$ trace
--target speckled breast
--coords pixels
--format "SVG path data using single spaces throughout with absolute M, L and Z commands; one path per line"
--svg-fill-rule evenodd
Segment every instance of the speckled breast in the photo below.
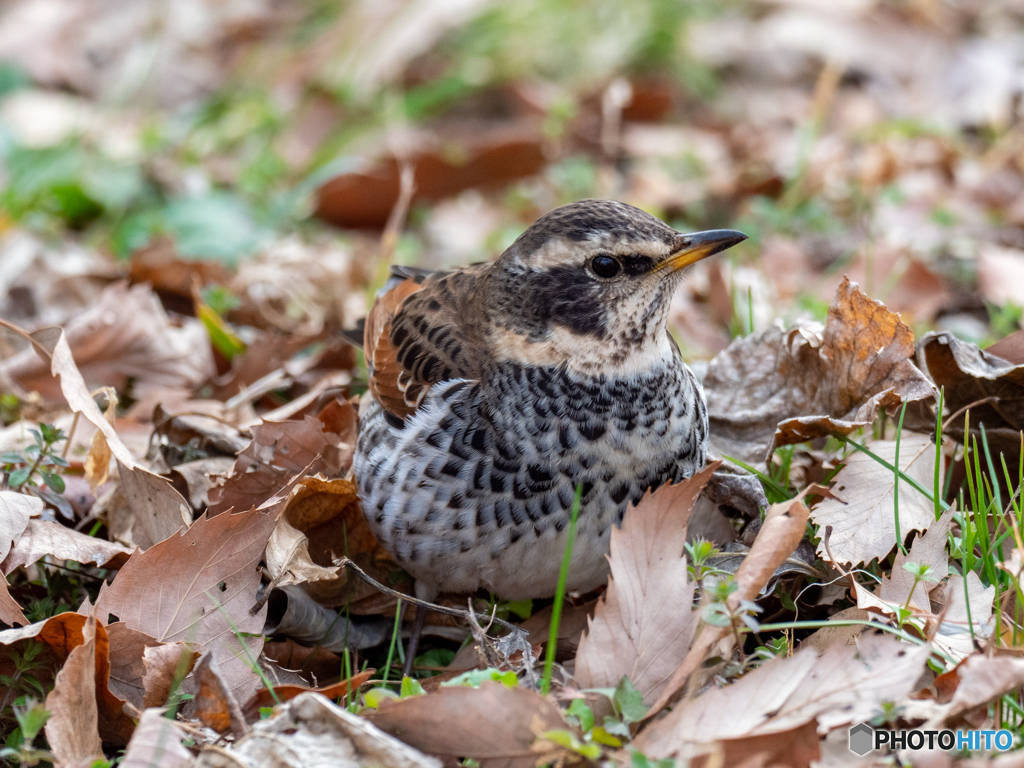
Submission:
M 651 370 L 628 377 L 585 376 L 563 366 L 534 367 L 511 363 L 494 364 L 479 383 L 457 380 L 434 385 L 418 412 L 402 425 L 390 423 L 378 403 L 370 402 L 362 416 L 355 468 L 364 514 L 381 543 L 417 581 L 422 595 L 438 591 L 472 592 L 482 587 L 507 600 L 551 596 L 555 591 L 575 488 L 583 488 L 577 540 L 569 573 L 569 590 L 595 589 L 606 577 L 610 527 L 620 523 L 629 502 L 637 502 L 647 489 L 688 476 L 705 464 L 707 419 L 703 394 L 689 369 L 676 356 Z

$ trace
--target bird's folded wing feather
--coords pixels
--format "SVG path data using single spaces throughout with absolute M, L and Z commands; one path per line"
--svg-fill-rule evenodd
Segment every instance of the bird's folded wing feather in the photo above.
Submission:
M 446 273 L 427 273 L 406 268 L 392 268 L 392 277 L 378 295 L 365 323 L 364 347 L 369 373 L 369 390 L 386 410 L 403 419 L 415 412 L 432 384 L 454 378 L 478 379 L 486 354 L 480 334 L 480 309 L 476 300 L 476 286 L 486 266 L 479 266 Z

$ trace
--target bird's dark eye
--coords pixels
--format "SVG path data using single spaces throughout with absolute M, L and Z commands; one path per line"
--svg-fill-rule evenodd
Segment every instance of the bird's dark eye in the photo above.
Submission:
M 590 267 L 594 274 L 601 278 L 608 279 L 616 276 L 622 269 L 620 262 L 614 258 L 604 255 L 600 255 L 593 258 L 590 263 Z

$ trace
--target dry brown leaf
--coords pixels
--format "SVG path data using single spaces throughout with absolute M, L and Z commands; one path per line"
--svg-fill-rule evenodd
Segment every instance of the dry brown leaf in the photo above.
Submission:
M 252 428 L 253 439 L 238 457 L 231 473 L 220 486 L 212 489 L 209 494 L 210 504 L 209 513 L 212 517 L 228 510 L 242 511 L 258 506 L 279 491 L 298 473 L 314 474 L 319 473 L 327 477 L 335 477 L 351 464 L 351 448 L 340 443 L 337 436 L 323 431 L 323 423 L 315 418 L 307 416 L 302 421 L 266 422 Z
M 929 618 L 933 614 L 929 592 L 934 585 L 945 580 L 949 570 L 946 549 L 948 534 L 955 510 L 950 508 L 922 534 L 915 539 L 908 553 L 897 552 L 891 571 L 888 575 L 883 575 L 877 589 L 872 591 L 858 581 L 855 591 L 857 608 L 877 612 L 891 617 L 897 615 L 900 609 L 906 608 L 912 611 L 916 618 Z M 931 568 L 933 576 L 927 581 L 918 581 L 915 588 L 914 576 L 903 567 L 908 563 Z
M 267 619 L 264 629 L 266 633 L 293 638 L 298 641 L 325 648 L 331 651 L 342 652 L 346 649 L 362 649 L 377 646 L 389 636 L 392 630 L 392 622 L 368 619 L 357 623 L 318 602 L 305 591 L 304 587 L 290 585 L 272 589 L 269 594 Z
M 851 645 L 855 643 L 858 636 L 870 628 L 863 625 L 845 625 L 841 623 L 848 620 L 869 621 L 873 616 L 868 612 L 851 606 L 829 616 L 829 622 L 835 622 L 836 626 L 827 626 L 819 629 L 803 640 L 799 645 L 801 649 L 805 647 L 815 648 L 819 653 L 823 653 L 834 645 Z
M 93 664 L 95 679 L 93 688 L 98 709 L 100 735 L 104 741 L 124 745 L 132 733 L 134 722 L 123 713 L 124 701 L 116 696 L 109 688 L 110 667 L 108 637 L 104 626 L 97 622 L 94 635 L 95 660 Z M 58 662 L 65 663 L 72 651 L 86 642 L 84 633 L 87 617 L 81 614 L 67 612 L 21 628 L 0 632 L 0 645 L 7 646 L 26 640 L 33 639 L 46 644 Z
M 742 600 L 753 601 L 779 566 L 796 548 L 803 536 L 809 513 L 807 507 L 798 498 L 770 507 L 755 541 L 734 577 L 739 588 L 729 597 L 729 605 L 734 611 Z M 683 688 L 690 676 L 699 666 L 710 648 L 728 634 L 728 628 L 704 625 L 682 662 L 676 669 L 664 690 L 649 710 L 647 717 L 652 717 L 669 703 L 672 698 Z
M 660 487 L 654 494 L 647 493 L 636 506 L 627 512 L 621 528 L 612 531 L 610 561 L 611 575 L 606 594 L 598 604 L 586 634 L 582 638 L 576 658 L 574 678 L 581 688 L 615 688 L 625 675 L 641 694 L 649 706 L 659 695 L 688 651 L 701 614 L 692 608 L 695 585 L 688 577 L 688 561 L 685 556 L 688 519 L 698 496 L 720 464 L 715 462 L 680 484 Z
M 892 411 L 905 402 L 932 398 L 934 388 L 912 362 L 913 332 L 882 304 L 867 297 L 845 278 L 837 289 L 825 327 L 801 326 L 786 331 L 778 322 L 756 336 L 737 339 L 710 363 L 704 382 L 708 405 L 713 450 L 755 464 L 763 461 L 775 448 L 838 432 L 846 435 L 872 422 L 880 407 Z
M 154 706 L 161 706 L 166 703 L 175 674 L 180 672 L 181 679 L 190 671 L 198 654 L 190 649 L 183 643 L 162 644 L 145 633 L 130 629 L 122 622 L 115 622 L 106 627 L 109 641 L 110 675 L 110 690 L 139 710 Z
M 814 648 L 799 651 L 792 657 L 779 657 L 748 673 L 729 686 L 711 689 L 692 699 L 680 703 L 665 717 L 651 724 L 632 743 L 650 757 L 666 757 L 683 752 L 695 745 L 773 735 L 782 738 L 793 729 L 816 720 L 818 733 L 826 733 L 837 727 L 870 719 L 883 701 L 898 701 L 910 692 L 924 669 L 931 650 L 927 645 L 916 646 L 900 642 L 888 635 L 863 635 L 856 645 L 837 645 L 820 656 Z
M 44 505 L 41 499 L 12 491 L 6 490 L 0 492 L 0 563 L 6 558 L 13 545 L 18 542 L 29 523 L 30 518 L 37 516 L 42 512 Z
M 127 547 L 81 533 L 56 522 L 34 519 L 29 521 L 24 533 L 18 543 L 0 564 L 0 571 L 7 575 L 18 568 L 31 564 L 48 555 L 61 560 L 70 560 L 84 564 L 93 564 L 99 567 L 118 568 L 126 562 L 133 551 Z
M 933 585 L 944 579 L 948 573 L 948 559 L 946 551 L 949 530 L 956 510 L 951 507 L 929 526 L 926 532 L 917 537 L 906 555 L 900 552 L 896 555 L 891 573 L 883 577 L 877 592 L 878 597 L 890 603 L 907 604 L 913 609 L 925 613 L 931 613 L 931 604 L 928 596 L 929 584 Z M 919 581 L 914 589 L 914 576 L 903 567 L 910 563 L 930 567 L 934 576 L 929 582 Z
M 484 768 L 532 768 L 541 755 L 531 752 L 536 736 L 548 730 L 568 728 L 559 709 L 541 695 L 522 688 L 509 688 L 499 683 L 487 681 L 478 688 L 456 686 L 440 688 L 437 692 L 382 704 L 379 710 L 366 716 L 371 723 L 419 750 L 439 757 L 458 758 L 472 757 Z
M 143 633 L 130 629 L 122 622 L 113 622 L 106 627 L 109 644 L 110 672 L 110 687 L 113 692 L 139 710 L 144 709 L 142 681 L 146 671 L 143 662 L 143 653 L 147 647 L 161 645 L 155 639 Z
M 339 566 L 322 567 L 313 562 L 309 553 L 309 542 L 306 535 L 290 524 L 283 516 L 278 522 L 267 546 L 265 559 L 267 571 L 278 587 L 309 582 L 328 581 L 339 578 Z
M 84 465 L 85 475 L 93 492 L 109 478 L 110 466 L 113 455 L 103 432 L 97 429 L 93 437 Z M 107 407 L 103 414 L 109 424 L 114 428 L 116 411 L 118 401 L 115 390 L 110 387 L 103 387 L 107 402 Z
M 946 332 L 935 332 L 924 335 L 918 345 L 918 362 L 939 388 L 944 387 L 944 407 L 951 413 L 970 406 L 970 425 L 972 433 L 977 434 L 978 424 L 984 424 L 991 451 L 995 457 L 1001 451 L 1013 457 L 1020 452 L 1020 433 L 1024 428 L 1024 364 L 1015 365 L 956 337 Z M 964 418 L 962 414 L 957 420 L 945 426 L 944 432 L 962 443 L 964 436 Z M 921 430 L 933 429 L 933 420 L 925 418 Z M 995 402 L 975 403 L 989 397 L 998 398 Z
M 836 564 L 869 563 L 874 558 L 883 559 L 896 545 L 894 509 L 895 479 L 894 473 L 863 452 L 857 451 L 848 456 L 844 467 L 836 475 L 831 489 L 833 497 L 822 500 L 811 514 L 812 521 L 823 531 L 817 552 L 824 560 L 830 558 L 825 546 L 824 531 L 826 526 L 833 526 L 828 548 Z M 924 488 L 931 488 L 934 474 L 935 444 L 926 436 L 903 433 L 900 446 L 900 469 Z M 903 480 L 899 485 L 900 534 L 905 539 L 912 530 L 923 531 L 935 524 L 934 503 Z M 873 441 L 867 447 L 892 466 L 895 456 L 895 441 Z
M 941 685 L 939 681 L 944 679 L 946 684 L 942 687 L 948 688 L 955 684 L 955 690 L 942 719 L 944 724 L 952 725 L 961 721 L 962 715 L 1024 685 L 1024 660 L 1007 656 L 989 657 L 974 653 L 966 658 L 952 670 L 944 674 L 936 682 L 937 687 Z
M 201 516 L 184 534 L 166 539 L 145 552 L 135 552 L 111 584 L 102 586 L 95 606 L 100 615 L 115 614 L 128 628 L 145 633 L 164 643 L 183 641 L 212 652 L 220 672 L 235 695 L 247 700 L 256 689 L 259 677 L 248 666 L 246 656 L 257 658 L 262 641 L 261 633 L 266 611 L 265 607 L 253 615 L 249 610 L 256 601 L 260 578 L 258 564 L 280 513 L 281 501 L 276 500 L 264 508 L 241 513 L 220 515 L 211 519 Z M 244 640 L 244 645 L 233 635 L 232 621 L 237 631 L 257 635 Z
M 190 648 L 187 643 L 178 642 L 145 647 L 143 653 L 144 676 L 142 680 L 143 694 L 143 703 L 145 707 L 162 706 L 166 704 L 176 684 L 190 672 L 200 653 Z
M 312 683 L 329 680 L 338 676 L 343 664 L 341 656 L 318 646 L 309 647 L 296 642 L 289 637 L 283 640 L 267 642 L 264 646 L 264 657 L 283 669 L 298 671 L 307 682 Z
M 985 587 L 978 576 L 973 571 L 969 571 L 966 580 L 966 595 L 964 577 L 958 574 L 951 575 L 944 589 L 944 601 L 947 606 L 940 625 L 932 641 L 936 649 L 958 660 L 975 652 L 977 643 L 983 643 L 994 634 L 993 607 L 996 591 L 995 585 Z
M 537 173 L 544 164 L 543 139 L 540 122 L 534 120 L 506 121 L 488 125 L 474 125 L 468 132 L 463 124 L 444 124 L 433 136 L 418 132 L 411 155 L 402 159 L 414 166 L 416 191 L 414 199 L 438 200 L 469 188 L 497 186 Z M 362 228 L 383 228 L 400 196 L 400 161 L 393 156 L 384 158 L 373 167 L 340 175 L 330 180 L 318 190 L 316 216 L 339 226 Z M 460 145 L 457 161 L 452 158 L 451 148 L 454 141 Z
M 19 625 L 24 626 L 28 625 L 29 621 L 23 612 L 22 608 L 10 594 L 8 581 L 4 577 L 2 585 L 0 583 L 0 622 L 9 626 Z
M 206 510 L 209 505 L 209 492 L 220 482 L 220 478 L 229 473 L 234 465 L 235 458 L 226 456 L 216 456 L 178 464 L 171 468 L 170 474 L 180 476 L 187 488 L 188 500 L 193 510 L 198 514 Z
M 194 763 L 192 754 L 181 744 L 187 735 L 174 721 L 167 718 L 163 709 L 153 708 L 144 710 L 120 763 L 121 768 L 186 768 Z
M 1019 365 L 1024 364 L 1024 330 L 1020 330 L 1012 333 L 995 343 L 987 347 L 985 351 L 989 354 L 1003 359 L 1014 365 Z
M 273 693 L 267 688 L 260 689 L 245 706 L 243 712 L 248 722 L 258 719 L 260 709 L 291 700 L 305 693 L 317 693 L 329 699 L 335 699 L 345 696 L 354 691 L 370 679 L 377 670 L 367 669 L 352 677 L 330 685 L 318 688 L 309 688 L 293 685 L 284 685 L 274 686 Z
M 181 387 L 195 390 L 214 374 L 213 358 L 208 335 L 200 322 L 189 318 L 181 328 L 172 326 L 157 297 L 148 286 L 138 285 L 130 288 L 124 283 L 118 283 L 105 289 L 96 305 L 67 324 L 65 334 L 69 349 L 90 387 L 105 385 L 122 389 L 130 376 L 138 393 L 149 387 Z M 52 378 L 48 361 L 41 361 L 29 348 L 0 364 L 0 370 L 27 390 L 36 391 L 50 399 L 60 398 L 61 390 Z
M 54 687 L 46 697 L 46 707 L 51 715 L 45 726 L 45 733 L 52 752 L 59 762 L 65 765 L 88 765 L 93 761 L 104 757 L 98 727 L 98 716 L 96 682 L 96 620 L 90 616 L 85 623 L 83 629 L 83 642 L 72 650 L 56 678 Z
M 246 725 L 240 706 L 215 668 L 212 653 L 205 653 L 196 664 L 193 674 L 198 686 L 194 701 L 194 715 L 205 725 L 220 734 L 224 734 L 230 731 L 237 739 L 246 733 Z
M 300 478 L 288 501 L 286 511 L 268 546 L 266 560 L 269 573 L 278 580 L 278 586 L 301 584 L 321 604 L 331 606 L 346 604 L 350 606 L 367 595 L 381 594 L 363 581 L 347 578 L 347 572 L 333 564 L 344 554 L 378 581 L 388 579 L 398 568 L 373 535 L 359 505 L 354 483 L 350 480 L 342 478 L 327 480 L 320 476 Z M 396 589 L 400 586 L 389 581 Z
M 188 505 L 167 480 L 154 474 L 138 463 L 95 403 L 76 364 L 64 332 L 58 328 L 44 328 L 29 335 L 11 326 L 7 326 L 23 334 L 31 342 L 42 359 L 48 363 L 52 376 L 59 377 L 60 388 L 69 406 L 102 432 L 112 453 L 118 464 L 121 487 L 140 525 L 152 544 L 174 533 L 181 528 L 188 513 Z
M 362 768 L 366 766 L 386 766 L 390 768 L 441 768 L 440 762 L 423 754 L 380 730 L 365 719 L 337 706 L 318 693 L 304 693 L 280 707 L 274 717 L 254 723 L 250 733 L 234 743 L 229 754 L 233 765 L 243 765 L 255 768 Z M 207 768 L 227 765 L 223 760 L 224 751 L 216 749 L 201 753 L 198 764 Z

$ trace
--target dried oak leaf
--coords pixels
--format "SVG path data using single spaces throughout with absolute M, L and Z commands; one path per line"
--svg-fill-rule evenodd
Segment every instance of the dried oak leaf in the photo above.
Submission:
M 898 701 L 909 693 L 924 670 L 931 648 L 903 643 L 887 635 L 863 635 L 857 645 L 835 645 L 820 656 L 814 648 L 803 649 L 790 657 L 778 657 L 741 677 L 731 685 L 711 689 L 676 706 L 667 716 L 651 724 L 633 741 L 633 745 L 651 758 L 668 757 L 720 742 L 725 750 L 724 766 L 734 765 L 749 755 L 748 739 L 770 737 L 788 740 L 795 729 L 816 721 L 818 733 L 824 734 L 840 726 L 870 719 L 884 701 Z
M 371 593 L 374 589 L 360 580 L 348 580 L 346 571 L 333 564 L 344 554 L 378 580 L 385 579 L 398 568 L 373 535 L 361 511 L 354 482 L 343 478 L 329 480 L 315 476 L 300 479 L 288 501 L 286 510 L 268 545 L 266 561 L 268 570 L 280 587 L 289 584 L 304 584 L 318 601 L 326 605 L 336 605 L 340 602 L 353 602 Z
M 281 510 L 281 500 L 274 499 L 263 508 L 209 518 L 202 516 L 183 534 L 170 537 L 144 552 L 135 552 L 111 584 L 102 585 L 95 608 L 100 615 L 114 614 L 130 629 L 142 632 L 164 643 L 183 641 L 212 652 L 231 691 L 244 701 L 259 687 L 259 677 L 250 669 L 247 659 L 259 656 L 266 607 L 253 614 L 248 610 L 255 604 L 260 581 L 259 562 Z
M 84 379 L 93 387 L 107 385 L 121 389 L 130 377 L 137 392 L 153 387 L 182 387 L 193 390 L 207 381 L 215 372 L 209 338 L 200 322 L 189 319 L 179 328 L 171 324 L 155 293 L 146 285 L 129 286 L 122 282 L 107 287 L 94 306 L 67 324 L 65 332 L 68 345 L 78 363 Z M 35 390 L 48 399 L 60 398 L 61 391 L 52 377 L 48 361 L 41 361 L 29 348 L 0 364 L 0 370 L 27 390 Z
M 521 118 L 514 121 L 467 125 L 439 124 L 433 132 L 418 131 L 405 161 L 415 168 L 415 199 L 437 200 L 470 188 L 499 186 L 536 173 L 544 166 L 543 140 L 539 121 Z M 395 207 L 401 191 L 401 164 L 395 156 L 380 159 L 372 165 L 339 175 L 328 181 L 318 190 L 315 215 L 338 226 L 364 228 L 383 228 Z M 452 157 L 452 144 L 459 144 L 457 160 Z
M 977 434 L 978 425 L 984 424 L 990 448 L 995 456 L 1001 451 L 1015 457 L 1020 451 L 1020 433 L 1024 428 L 1024 364 L 1013 364 L 971 343 L 960 340 L 948 332 L 931 332 L 922 337 L 917 348 L 918 362 L 937 386 L 944 388 L 944 408 L 951 413 L 970 406 L 970 425 L 972 433 Z M 943 431 L 963 443 L 964 433 L 964 417 L 960 416 L 957 420 L 945 426 Z M 925 420 L 925 429 L 933 429 L 933 422 Z M 993 402 L 977 403 L 987 398 L 996 398 Z
M 868 563 L 874 558 L 883 559 L 897 544 L 894 509 L 896 486 L 894 473 L 863 452 L 858 451 L 848 456 L 844 467 L 835 475 L 830 498 L 822 499 L 811 514 L 811 519 L 824 532 L 825 526 L 833 526 L 826 551 L 824 534 L 818 546 L 818 555 L 835 563 Z M 935 457 L 934 443 L 926 436 L 903 433 L 900 448 L 900 469 L 926 489 L 932 487 Z M 905 539 L 912 530 L 923 531 L 935 524 L 934 503 L 904 481 L 899 484 L 900 535 Z M 892 465 L 895 455 L 895 441 L 873 441 L 869 448 Z
M 625 517 L 621 529 L 612 530 L 609 559 L 611 574 L 606 594 L 598 604 L 577 652 L 574 677 L 580 688 L 615 688 L 625 675 L 641 693 L 648 706 L 656 699 L 687 653 L 701 614 L 691 609 L 695 585 L 688 577 L 688 562 L 685 555 L 688 519 L 698 496 L 721 462 L 716 462 L 679 484 L 666 486 L 646 495 Z
M 911 360 L 914 353 L 912 330 L 884 305 L 865 296 L 857 286 L 844 277 L 832 301 L 825 327 L 807 325 L 785 330 L 779 322 L 755 336 L 738 339 L 712 360 L 703 383 L 708 403 L 712 449 L 754 464 L 767 459 L 776 448 L 839 432 L 846 435 L 872 422 L 881 407 L 892 411 L 905 402 L 924 400 L 933 396 L 933 387 Z
M 424 752 L 444 758 L 474 758 L 484 768 L 533 768 L 540 756 L 530 751 L 537 736 L 546 731 L 568 728 L 559 709 L 540 694 L 521 688 L 510 688 L 498 683 L 487 681 L 477 688 L 459 686 L 443 687 L 432 693 L 384 703 L 377 711 L 367 714 L 366 718 L 383 731 Z
M 182 743 L 188 735 L 174 721 L 167 718 L 164 709 L 153 708 L 144 710 L 120 764 L 121 768 L 187 768 L 194 764 L 193 756 Z
M 46 738 L 55 757 L 60 764 L 71 766 L 90 765 L 93 761 L 104 758 L 98 727 L 98 710 L 96 698 L 96 633 L 97 621 L 91 617 L 86 620 L 83 630 L 83 642 L 72 650 L 56 678 L 54 687 L 46 697 L 46 707 L 51 715 L 45 726 Z
M 915 539 L 908 553 L 897 552 L 891 571 L 888 575 L 883 575 L 877 589 L 873 593 L 858 583 L 856 590 L 857 608 L 872 610 L 892 616 L 897 614 L 897 608 L 907 607 L 919 615 L 931 616 L 932 610 L 929 594 L 930 586 L 944 580 L 948 572 L 948 560 L 946 549 L 948 534 L 955 510 L 951 507 L 938 520 L 930 524 L 926 532 Z M 933 576 L 927 581 L 922 580 L 915 582 L 914 576 L 904 568 L 908 564 L 931 567 Z
M 794 551 L 802 539 L 809 514 L 807 507 L 798 499 L 774 505 L 768 509 L 762 526 L 752 546 L 734 576 L 738 589 L 729 597 L 728 604 L 735 611 L 741 601 L 753 601 L 778 568 Z M 688 652 L 676 669 L 646 716 L 651 718 L 669 703 L 684 686 L 692 673 L 702 664 L 708 651 L 728 634 L 728 628 L 705 625 L 692 643 Z
M 0 571 L 7 575 L 19 567 L 29 565 L 48 555 L 61 560 L 70 560 L 84 564 L 93 564 L 99 567 L 118 568 L 126 562 L 133 550 L 118 544 L 84 534 L 55 522 L 32 519 L 28 524 L 15 546 L 0 564 Z

